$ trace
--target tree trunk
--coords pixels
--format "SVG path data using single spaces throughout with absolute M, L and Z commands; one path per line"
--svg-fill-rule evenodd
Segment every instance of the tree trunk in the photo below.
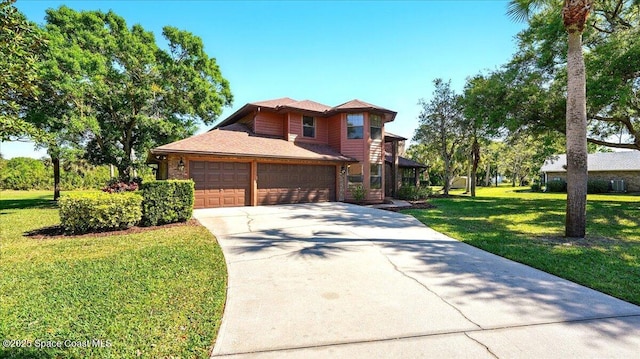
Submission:
M 471 180 L 470 182 L 472 170 L 473 157 L 473 153 L 471 152 L 469 153 L 468 162 L 467 173 L 467 177 L 465 185 L 465 194 L 466 194 L 471 192 Z
M 118 178 L 120 181 L 128 183 L 130 181 L 131 177 L 130 175 L 131 171 L 131 167 L 128 163 L 124 163 L 124 161 L 122 161 L 122 162 L 116 165 L 116 167 L 118 171 Z
M 450 162 L 449 158 L 445 157 L 444 160 L 444 177 L 443 179 L 444 181 L 443 193 L 446 197 L 449 193 L 450 185 Z
M 569 45 L 567 59 L 568 78 L 567 97 L 566 120 L 567 177 L 567 198 L 565 236 L 572 238 L 584 238 L 586 231 L 586 208 L 587 174 L 586 103 L 585 66 L 582 51 L 582 36 L 580 31 L 569 32 Z
M 491 177 L 491 170 L 490 163 L 487 161 L 485 177 L 485 187 L 490 187 Z
M 54 184 L 54 200 L 56 201 L 59 199 L 60 195 L 60 158 L 57 156 L 53 156 L 51 157 L 53 166 Z
M 471 193 L 471 197 L 476 197 L 476 188 L 477 174 L 478 166 L 480 159 L 480 148 L 477 139 L 474 140 L 472 147 L 472 169 L 470 179 L 471 185 L 470 189 Z
M 567 76 L 566 140 L 567 156 L 567 200 L 565 230 L 565 236 L 572 238 L 584 238 L 586 233 L 587 171 L 587 146 L 586 93 L 586 84 L 584 59 L 582 51 L 582 33 L 592 4 L 592 0 L 565 0 L 562 14 L 564 25 L 568 33 Z

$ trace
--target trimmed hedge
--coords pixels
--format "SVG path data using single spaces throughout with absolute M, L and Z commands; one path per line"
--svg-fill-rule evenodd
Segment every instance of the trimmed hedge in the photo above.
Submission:
M 431 187 L 419 187 L 407 185 L 403 185 L 398 191 L 397 195 L 399 199 L 406 200 L 419 200 L 428 198 L 432 193 Z
M 85 192 L 87 193 L 71 194 L 62 196 L 59 201 L 61 223 L 66 231 L 72 233 L 83 233 L 100 231 L 104 231 L 128 228 L 138 223 L 142 216 L 141 206 L 143 197 L 136 193 L 130 192 L 126 193 L 112 194 L 101 192 Z
M 178 222 L 184 222 L 191 218 L 193 212 L 194 194 L 194 182 L 191 180 L 163 180 L 161 181 L 142 182 L 141 189 L 143 194 L 142 211 L 142 218 L 141 225 L 146 226 L 153 226 L 163 224 Z
M 546 185 L 546 192 L 566 192 L 567 188 L 567 183 L 563 180 L 551 180 L 553 181 L 548 181 Z
M 602 180 L 589 180 L 587 183 L 587 193 L 592 194 L 602 193 L 606 193 L 609 192 L 609 187 L 610 183 L 608 181 Z

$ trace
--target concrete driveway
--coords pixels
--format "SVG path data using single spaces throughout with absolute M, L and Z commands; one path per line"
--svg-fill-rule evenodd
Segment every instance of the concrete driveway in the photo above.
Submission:
M 302 358 L 423 358 L 446 357 L 479 358 L 616 358 L 637 357 L 640 352 L 640 307 L 531 268 L 488 253 L 457 241 L 426 227 L 412 217 L 396 213 L 340 203 L 313 204 L 195 210 L 194 216 L 216 235 L 225 255 L 229 273 L 228 297 L 223 319 L 212 356 L 263 358 L 297 357 Z

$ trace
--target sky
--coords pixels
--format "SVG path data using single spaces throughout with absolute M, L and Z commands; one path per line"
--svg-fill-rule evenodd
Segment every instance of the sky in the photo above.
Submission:
M 395 121 L 386 125 L 386 130 L 410 139 L 418 125 L 419 99 L 430 99 L 435 78 L 450 80 L 454 90 L 461 92 L 468 77 L 495 69 L 509 61 L 517 47 L 515 35 L 527 25 L 516 22 L 506 15 L 507 1 L 489 0 L 460 1 L 159 1 L 51 1 L 17 0 L 16 7 L 30 20 L 42 26 L 45 21 L 45 10 L 65 5 L 76 10 L 112 10 L 125 19 L 129 27 L 137 23 L 154 34 L 160 46 L 166 46 L 161 27 L 168 25 L 189 31 L 203 39 L 206 53 L 217 60 L 223 75 L 230 83 L 235 102 L 221 114 L 220 121 L 247 103 L 284 97 L 300 100 L 308 99 L 333 107 L 355 98 L 398 112 Z M 23 156 L 39 158 L 45 155 L 44 151 L 35 151 L 32 143 L 6 142 L 0 145 L 0 151 L 5 158 Z M 210 126 L 200 126 L 200 132 L 206 131 Z

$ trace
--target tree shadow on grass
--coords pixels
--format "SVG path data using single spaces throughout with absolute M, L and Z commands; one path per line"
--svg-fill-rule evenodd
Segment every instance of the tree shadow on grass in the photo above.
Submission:
M 38 198 L 15 199 L 0 199 L 0 210 L 32 209 L 40 209 L 57 208 L 57 202 L 51 199 L 49 195 L 45 196 L 37 197 Z

